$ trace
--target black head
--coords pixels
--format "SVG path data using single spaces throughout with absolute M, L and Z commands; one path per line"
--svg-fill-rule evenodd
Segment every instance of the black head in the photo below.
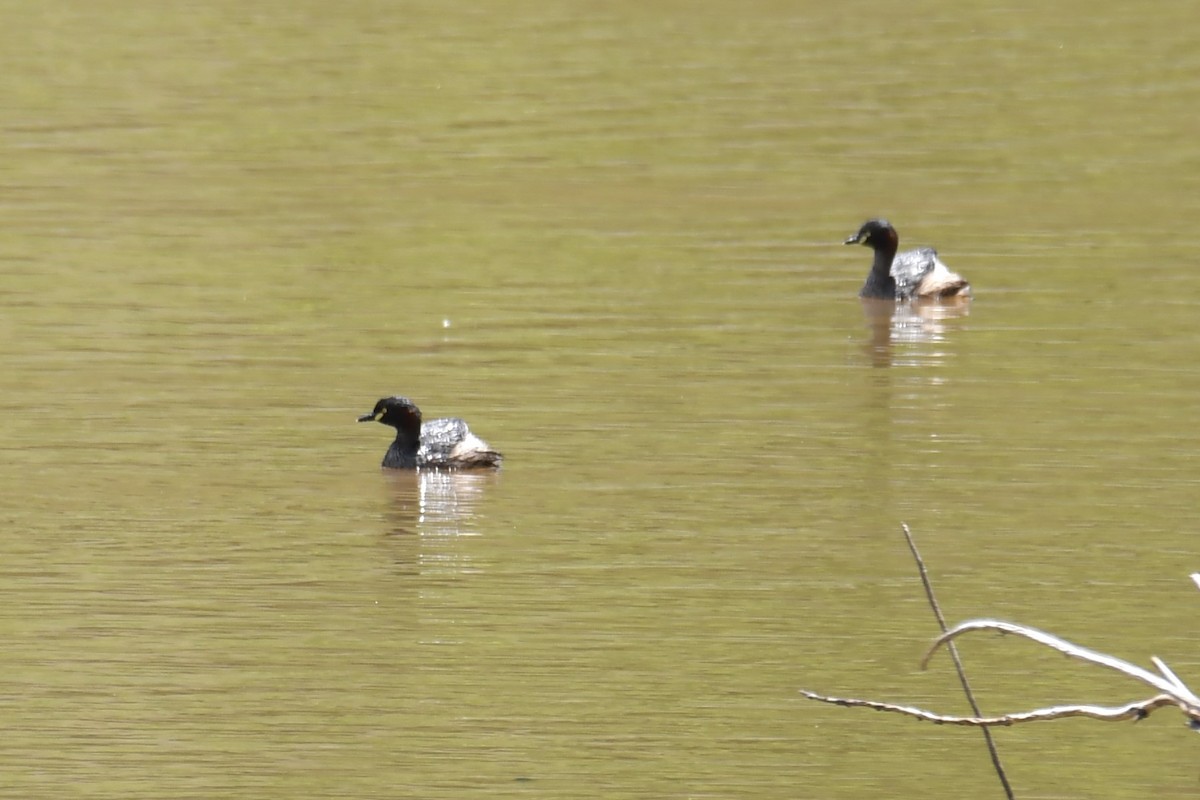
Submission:
M 376 421 L 397 428 L 398 430 L 419 431 L 422 417 L 419 408 L 408 398 L 397 396 L 381 398 L 376 404 L 372 412 L 358 418 L 358 422 L 365 422 Z
M 898 247 L 899 240 L 897 232 L 885 218 L 868 219 L 861 227 L 857 233 L 845 240 L 845 245 L 860 244 L 877 249 L 894 249 Z

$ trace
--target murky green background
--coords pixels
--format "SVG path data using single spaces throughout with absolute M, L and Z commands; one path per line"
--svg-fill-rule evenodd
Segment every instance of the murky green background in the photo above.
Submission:
M 920 674 L 915 664 L 935 629 L 898 528 L 914 527 L 951 620 L 986 614 L 1030 623 L 1145 664 L 1152 653 L 1200 681 L 1196 593 L 1197 415 L 1200 58 L 1192 5 L 1063 2 L 974 9 L 951 3 L 283 3 L 112 3 L 3 3 L 0 83 L 0 449 L 0 794 L 6 797 L 729 798 L 1000 797 L 977 733 L 805 702 L 797 688 L 965 709 L 947 660 Z M 998 732 L 1018 797 L 1194 797 L 1199 740 L 1167 709 L 1134 726 L 1071 720 Z M 931 244 L 977 288 L 969 315 L 878 316 L 856 300 L 870 252 L 839 244 L 872 214 L 889 215 L 908 245 Z M 966 641 L 964 655 L 986 710 L 1000 712 L 1065 701 L 1125 702 L 1147 691 L 1013 639 Z M 389 432 L 353 421 L 389 393 L 408 393 L 431 415 L 460 414 L 509 458 L 499 475 L 413 477 L 379 472 Z

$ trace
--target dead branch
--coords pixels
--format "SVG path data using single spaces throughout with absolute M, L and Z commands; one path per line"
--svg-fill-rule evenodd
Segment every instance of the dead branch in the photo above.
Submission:
M 1049 720 L 1078 716 L 1109 721 L 1138 720 L 1145 718 L 1153 711 L 1164 706 L 1178 705 L 1174 698 L 1164 694 L 1142 701 L 1132 702 L 1122 706 L 1110 707 L 1083 704 L 1057 706 L 1026 712 L 990 717 L 967 717 L 943 715 L 915 707 L 867 700 L 826 696 L 804 690 L 800 693 L 809 699 L 846 707 L 862 707 L 879 711 L 894 712 L 939 724 L 982 727 L 1007 726 L 1030 721 Z
M 1057 636 L 1028 626 L 996 620 L 980 619 L 961 623 L 937 639 L 921 661 L 922 670 L 926 668 L 929 660 L 939 647 L 966 633 L 979 630 L 994 630 L 1027 638 L 1056 650 L 1070 657 L 1107 667 L 1140 681 L 1163 693 L 1176 697 L 1181 704 L 1193 705 L 1200 711 L 1200 700 L 1167 669 L 1170 678 L 1155 674 L 1124 660 L 1076 645 Z M 1163 664 L 1160 660 L 1154 657 L 1155 664 Z
M 943 635 L 949 631 L 946 621 L 936 597 L 930 576 L 911 530 L 906 523 L 902 523 L 901 528 L 917 567 L 928 601 Z M 1015 795 L 1000 757 L 999 751 L 989 727 L 985 726 L 979 728 L 994 769 L 1001 784 L 1007 800 L 1015 800 Z M 948 642 L 947 646 L 969 706 L 975 717 L 982 718 L 982 713 L 966 674 L 965 667 L 953 642 Z
M 1158 691 L 1156 695 L 1148 699 L 1114 707 L 1080 704 L 1052 706 L 1027 712 L 991 717 L 963 717 L 942 715 L 919 708 L 875 701 L 831 697 L 804 690 L 802 694 L 809 699 L 849 707 L 862 707 L 898 713 L 941 724 L 976 726 L 1001 726 L 1033 721 L 1079 716 L 1108 721 L 1139 720 L 1158 708 L 1173 705 L 1181 710 L 1193 728 L 1200 729 L 1200 698 L 1158 657 L 1150 658 L 1158 672 L 1154 673 L 1122 659 L 1077 645 L 1053 634 L 1019 624 L 989 619 L 979 619 L 961 623 L 938 638 L 921 661 L 922 670 L 940 646 L 948 645 L 961 635 L 978 630 L 993 630 L 1026 638 L 1060 652 L 1069 657 L 1117 671 Z M 1200 573 L 1193 573 L 1190 578 L 1200 587 Z

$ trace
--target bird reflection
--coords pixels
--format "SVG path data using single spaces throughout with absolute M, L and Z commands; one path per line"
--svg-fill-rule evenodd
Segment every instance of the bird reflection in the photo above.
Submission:
M 499 479 L 497 472 L 417 470 L 383 470 L 382 474 L 390 489 L 391 508 L 388 514 L 389 537 L 404 553 L 398 558 L 404 565 L 420 573 L 443 570 L 458 572 L 470 569 L 470 556 L 455 545 L 461 538 L 480 535 L 475 523 L 477 507 L 488 488 Z
M 872 365 L 878 367 L 927 365 L 947 355 L 941 348 L 951 330 L 961 326 L 961 321 L 969 315 L 971 305 L 967 302 L 924 301 L 898 302 L 863 298 L 861 302 L 871 334 L 866 346 Z
M 863 392 L 863 425 L 866 435 L 862 444 L 863 468 L 863 495 L 872 499 L 860 515 L 867 526 L 877 528 L 896 524 L 914 491 L 911 482 L 914 474 L 925 480 L 943 461 L 935 439 L 925 438 L 936 435 L 938 409 L 944 405 L 945 370 L 940 369 L 954 353 L 953 333 L 962 327 L 971 307 L 966 302 L 900 302 L 863 299 L 862 305 L 871 334 L 864 345 L 871 368 L 864 377 L 870 389 Z M 908 469 L 914 458 L 922 460 L 920 470 Z

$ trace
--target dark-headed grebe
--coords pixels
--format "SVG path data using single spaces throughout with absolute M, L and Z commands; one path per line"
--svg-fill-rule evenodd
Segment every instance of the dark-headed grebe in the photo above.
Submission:
M 860 293 L 860 297 L 894 300 L 907 300 L 915 298 L 931 298 L 970 297 L 970 284 L 951 270 L 937 257 L 936 249 L 922 248 L 897 254 L 900 237 L 892 226 L 886 219 L 872 219 L 865 222 L 858 232 L 845 241 L 845 245 L 862 244 L 874 249 L 874 262 Z
M 444 469 L 488 468 L 501 466 L 502 455 L 470 431 L 465 421 L 458 418 L 441 418 L 422 424 L 421 410 L 406 397 L 395 396 L 379 399 L 372 412 L 358 418 L 359 422 L 376 421 L 396 428 L 397 435 L 381 463 L 384 468 L 405 469 L 425 468 Z

